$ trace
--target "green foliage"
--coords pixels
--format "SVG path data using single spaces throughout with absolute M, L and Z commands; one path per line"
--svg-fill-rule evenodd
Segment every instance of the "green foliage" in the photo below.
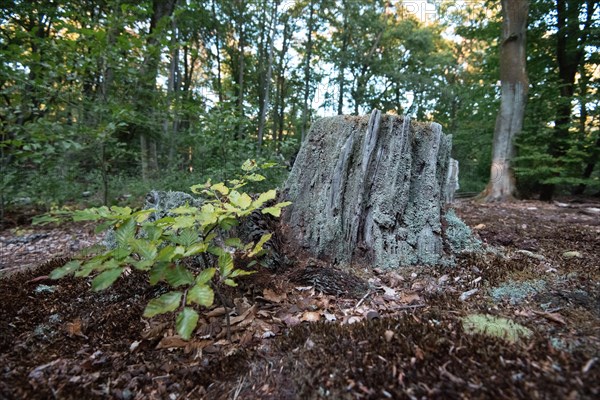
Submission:
M 148 219 L 157 210 L 149 209 L 135 211 L 128 207 L 117 206 L 94 208 L 69 212 L 63 210 L 40 219 L 41 222 L 69 216 L 75 221 L 102 221 L 99 229 L 114 229 L 116 245 L 98 252 L 91 257 L 70 262 L 50 273 L 53 280 L 69 275 L 84 277 L 93 275 L 92 288 L 95 292 L 107 289 L 129 268 L 134 268 L 148 273 L 149 282 L 153 285 L 163 281 L 176 290 L 166 293 L 149 302 L 144 312 L 145 318 L 179 310 L 176 319 L 176 330 L 183 339 L 189 339 L 195 328 L 199 317 L 194 307 L 209 307 L 213 304 L 215 285 L 237 286 L 236 279 L 253 273 L 235 267 L 233 256 L 226 248 L 231 245 L 244 257 L 252 258 L 264 254 L 264 245 L 271 238 L 271 234 L 264 234 L 257 243 L 243 243 L 241 239 L 231 235 L 232 228 L 238 225 L 240 220 L 257 210 L 277 216 L 289 202 L 278 203 L 270 207 L 264 207 L 265 203 L 276 199 L 276 191 L 272 190 L 262 193 L 254 200 L 250 195 L 242 190 L 248 183 L 265 180 L 256 161 L 248 160 L 242 166 L 243 174 L 241 178 L 223 182 L 213 183 L 209 180 L 204 184 L 191 186 L 191 191 L 207 199 L 198 207 L 187 204 L 169 210 L 167 215 L 155 220 Z M 202 268 L 191 267 L 183 259 L 201 258 Z

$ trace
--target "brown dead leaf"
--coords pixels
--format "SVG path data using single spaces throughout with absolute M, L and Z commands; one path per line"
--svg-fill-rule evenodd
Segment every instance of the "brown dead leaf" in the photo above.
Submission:
M 250 317 L 252 318 L 250 319 L 254 319 L 254 316 L 257 310 L 257 306 L 256 304 L 247 310 L 242 314 L 236 317 L 230 319 L 230 324 L 233 325 L 237 324 L 245 320 Z
M 226 311 L 224 307 L 219 307 L 206 313 L 205 316 L 208 318 L 214 317 L 218 317 L 224 315 L 225 315 Z
M 188 344 L 188 342 L 184 340 L 179 336 L 177 335 L 173 335 L 175 336 L 168 336 L 161 339 L 161 340 L 156 347 L 156 349 L 182 348 L 185 348 Z
M 297 325 L 301 322 L 299 318 L 291 315 L 287 315 L 281 319 L 288 327 L 292 327 Z
M 268 288 L 263 290 L 263 298 L 268 301 L 275 303 L 279 303 L 287 299 L 287 294 L 285 293 L 278 293 L 280 294 L 274 293 L 276 292 Z
M 400 298 L 400 302 L 405 304 L 409 304 L 418 303 L 421 301 L 421 297 L 418 294 L 414 293 L 403 293 Z
M 485 229 L 486 227 L 486 225 L 482 223 L 479 224 L 473 227 L 474 230 L 478 230 Z
M 170 325 L 169 323 L 161 323 L 159 324 L 154 326 L 144 331 L 141 335 L 143 339 L 146 339 L 151 340 L 160 337 L 163 333 Z
M 70 337 L 71 336 L 77 336 L 85 338 L 87 338 L 88 337 L 84 335 L 82 331 L 82 322 L 80 318 L 76 318 L 73 322 L 67 322 L 65 328 Z
M 552 313 L 544 312 L 532 311 L 536 314 L 542 316 L 547 319 L 560 324 L 566 325 L 567 323 L 563 317 L 560 314 L 556 313 Z
M 316 322 L 320 320 L 322 315 L 318 312 L 310 311 L 305 311 L 300 319 L 301 321 L 310 322 Z

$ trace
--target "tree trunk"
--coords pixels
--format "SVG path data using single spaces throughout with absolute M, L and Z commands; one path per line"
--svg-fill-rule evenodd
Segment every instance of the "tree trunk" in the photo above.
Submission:
M 274 43 L 275 28 L 277 24 L 277 16 L 278 0 L 273 3 L 270 22 L 268 29 L 268 47 L 269 45 L 268 52 L 267 69 L 263 84 L 263 92 L 262 101 L 259 119 L 258 136 L 258 141 L 257 145 L 259 152 L 262 146 L 266 120 L 266 114 L 269 107 L 270 101 L 271 82 L 273 65 Z
M 285 196 L 294 203 L 286 209 L 282 218 L 282 232 L 294 251 L 338 264 L 355 264 L 389 268 L 418 264 L 435 264 L 450 261 L 452 257 L 448 249 L 458 249 L 454 235 L 460 223 L 464 232 L 468 231 L 456 217 L 444 219 L 442 214 L 448 186 L 448 169 L 450 161 L 451 137 L 443 134 L 439 124 L 411 122 L 408 117 L 385 115 L 376 110 L 369 116 L 340 116 L 325 118 L 315 122 L 301 148 L 285 187 Z
M 304 140 L 306 135 L 308 116 L 308 102 L 310 95 L 310 84 L 311 70 L 310 65 L 312 57 L 312 50 L 313 46 L 312 37 L 314 29 L 314 0 L 310 0 L 309 7 L 309 15 L 307 25 L 307 34 L 305 48 L 304 73 L 304 97 L 302 113 L 301 138 L 302 143 Z
M 528 6 L 528 0 L 502 0 L 503 27 L 500 55 L 501 102 L 494 133 L 492 152 L 492 163 L 489 183 L 479 198 L 485 202 L 506 201 L 512 199 L 515 191 L 515 181 L 511 163 L 515 153 L 514 149 L 515 137 L 522 129 L 528 90 L 528 82 L 526 68 L 526 37 Z

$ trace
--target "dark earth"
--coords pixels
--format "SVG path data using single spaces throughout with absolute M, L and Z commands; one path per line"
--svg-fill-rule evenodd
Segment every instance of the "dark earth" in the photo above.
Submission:
M 347 296 L 328 289 L 328 280 L 351 286 L 354 278 L 310 260 L 297 260 L 291 268 L 275 274 L 264 270 L 248 277 L 236 288 L 224 293 L 229 302 L 230 323 L 229 332 L 221 303 L 204 312 L 198 329 L 190 342 L 184 342 L 172 331 L 174 316 L 168 315 L 147 320 L 141 316 L 146 303 L 164 291 L 164 286 L 151 287 L 136 270 L 101 293 L 90 292 L 90 279 L 66 278 L 55 282 L 47 277 L 53 268 L 63 265 L 73 252 L 94 242 L 93 226 L 69 224 L 58 227 L 31 227 L 22 223 L 0 232 L 0 292 L 3 296 L 0 311 L 0 398 L 5 399 L 200 399 L 292 399 L 303 398 L 360 399 L 483 398 L 600 399 L 600 203 L 578 200 L 550 203 L 530 201 L 484 205 L 465 200 L 455 204 L 458 213 L 489 248 L 487 253 L 459 255 L 455 267 L 412 267 L 391 272 L 354 267 L 347 271 L 370 284 L 368 291 Z M 461 319 L 475 313 L 507 318 L 529 329 L 530 334 L 516 338 L 469 331 Z

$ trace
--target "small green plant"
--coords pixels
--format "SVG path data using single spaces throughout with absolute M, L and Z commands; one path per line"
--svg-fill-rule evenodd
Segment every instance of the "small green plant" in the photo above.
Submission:
M 148 273 L 150 285 L 165 281 L 172 290 L 148 302 L 143 315 L 148 318 L 161 314 L 178 311 L 176 318 L 176 330 L 181 337 L 188 340 L 196 327 L 199 317 L 197 306 L 211 307 L 216 293 L 219 297 L 218 285 L 237 286 L 235 279 L 254 272 L 243 269 L 235 268 L 232 249 L 240 253 L 242 257 L 255 258 L 265 252 L 263 246 L 271 237 L 271 233 L 264 234 L 257 243 L 245 243 L 230 233 L 240 220 L 256 210 L 279 217 L 283 208 L 291 202 L 283 202 L 267 207 L 263 206 L 276 198 L 276 190 L 269 190 L 262 193 L 255 199 L 240 189 L 250 182 L 258 182 L 266 179 L 258 173 L 259 168 L 255 160 L 247 160 L 242 167 L 243 173 L 242 178 L 214 184 L 209 180 L 204 184 L 191 186 L 191 191 L 206 198 L 200 207 L 196 207 L 186 204 L 169 210 L 166 216 L 153 221 L 150 217 L 156 210 L 150 209 L 135 211 L 128 207 L 104 207 L 73 211 L 72 218 L 76 221 L 90 220 L 102 221 L 97 230 L 113 229 L 116 241 L 114 248 L 104 248 L 90 258 L 74 260 L 51 272 L 51 278 L 56 279 L 73 274 L 77 277 L 86 277 L 96 274 L 92 281 L 92 289 L 97 292 L 108 288 L 129 268 L 134 268 Z M 199 257 L 201 268 L 192 267 L 193 263 L 181 262 L 192 257 Z M 264 164 L 261 168 L 268 168 L 274 164 Z M 48 216 L 41 221 L 48 222 Z M 248 266 L 255 265 L 253 260 Z

